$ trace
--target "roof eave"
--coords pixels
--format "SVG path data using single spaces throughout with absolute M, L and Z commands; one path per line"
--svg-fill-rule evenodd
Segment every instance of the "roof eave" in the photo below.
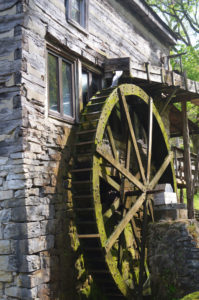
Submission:
M 131 9 L 141 16 L 144 21 L 151 29 L 153 31 L 161 37 L 163 38 L 166 43 L 172 46 L 174 46 L 177 42 L 178 37 L 177 36 L 161 19 L 144 0 L 124 0 L 126 3 L 130 5 Z

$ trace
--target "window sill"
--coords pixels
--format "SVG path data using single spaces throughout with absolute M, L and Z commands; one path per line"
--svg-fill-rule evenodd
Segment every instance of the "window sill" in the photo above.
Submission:
M 88 30 L 80 25 L 80 24 L 75 21 L 71 19 L 66 20 L 68 21 L 68 23 L 75 27 L 77 29 L 85 35 L 88 36 L 89 34 Z
M 67 123 L 71 124 L 75 124 L 75 118 L 67 116 L 61 116 L 60 114 L 49 110 L 48 113 L 48 117 L 50 117 L 57 120 Z

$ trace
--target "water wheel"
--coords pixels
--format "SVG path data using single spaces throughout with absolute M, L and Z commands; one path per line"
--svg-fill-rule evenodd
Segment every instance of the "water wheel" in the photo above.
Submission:
M 172 163 L 172 156 L 168 149 L 167 137 L 160 117 L 150 97 L 140 88 L 132 84 L 123 84 L 118 87 L 103 90 L 92 98 L 82 114 L 81 121 L 77 135 L 78 139 L 76 144 L 75 165 L 73 172 L 73 196 L 77 220 L 78 234 L 88 268 L 108 299 L 141 299 L 146 285 L 149 274 L 147 263 L 146 230 L 148 220 L 153 220 L 153 197 L 158 183 L 171 183 L 174 187 L 174 175 Z

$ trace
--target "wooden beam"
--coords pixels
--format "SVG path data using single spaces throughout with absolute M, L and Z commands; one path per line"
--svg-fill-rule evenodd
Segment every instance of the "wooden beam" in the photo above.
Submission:
M 151 171 L 151 165 L 152 149 L 152 142 L 153 126 L 153 100 L 151 97 L 149 100 L 149 116 L 148 129 L 149 127 L 148 139 L 147 156 L 147 174 L 146 179 L 147 177 L 147 183 L 149 183 Z
M 170 96 L 166 99 L 165 103 L 161 111 L 160 110 L 160 115 L 163 115 L 164 112 L 174 96 L 175 96 L 178 89 L 179 89 L 177 86 L 172 92 Z
M 104 70 L 106 74 L 108 72 L 123 71 L 128 71 L 126 72 L 130 73 L 130 69 L 131 61 L 130 57 L 123 57 L 125 58 L 120 58 L 106 59 L 104 66 Z
M 184 169 L 186 185 L 187 195 L 187 199 L 188 217 L 189 219 L 193 219 L 194 217 L 193 197 L 193 185 L 192 174 L 191 165 L 190 148 L 190 144 L 189 129 L 188 125 L 187 108 L 187 104 L 184 100 L 182 103 L 182 117 L 183 123 L 182 121 L 183 127 L 183 133 L 184 153 L 184 164 L 185 168 Z

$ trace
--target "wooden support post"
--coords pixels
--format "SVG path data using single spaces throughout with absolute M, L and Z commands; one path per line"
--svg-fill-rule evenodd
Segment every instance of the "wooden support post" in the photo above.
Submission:
M 197 193 L 196 185 L 198 182 L 198 177 L 199 163 L 199 149 L 197 155 L 197 156 L 195 164 L 195 169 L 193 183 L 193 195 L 195 195 L 196 191 Z
M 188 90 L 188 87 L 187 74 L 185 70 L 183 73 L 185 85 L 185 89 Z
M 194 216 L 193 197 L 193 185 L 192 174 L 191 165 L 190 148 L 190 144 L 189 131 L 187 113 L 187 105 L 186 101 L 182 101 L 182 108 L 183 132 L 184 152 L 184 169 L 186 185 L 187 194 L 187 198 L 188 218 L 193 220 Z
M 164 83 L 165 83 L 165 69 L 163 64 L 162 63 L 161 72 L 161 82 Z
M 150 83 L 151 82 L 150 73 L 150 63 L 148 62 L 146 62 L 145 65 L 147 75 L 147 79 Z
M 183 188 L 181 186 L 180 191 L 180 203 L 184 204 L 182 203 L 184 203 L 184 199 Z
M 164 112 L 171 101 L 173 97 L 175 97 L 176 94 L 179 88 L 177 86 L 173 91 L 170 96 L 168 96 L 161 111 L 160 110 L 160 115 L 163 115 Z
M 83 105 L 82 92 L 82 64 L 80 60 L 78 60 L 78 65 L 77 63 L 78 71 L 78 88 L 79 86 L 78 91 L 78 97 L 79 109 L 79 113 L 81 113 L 83 109 Z M 78 118 L 79 120 L 79 115 Z

